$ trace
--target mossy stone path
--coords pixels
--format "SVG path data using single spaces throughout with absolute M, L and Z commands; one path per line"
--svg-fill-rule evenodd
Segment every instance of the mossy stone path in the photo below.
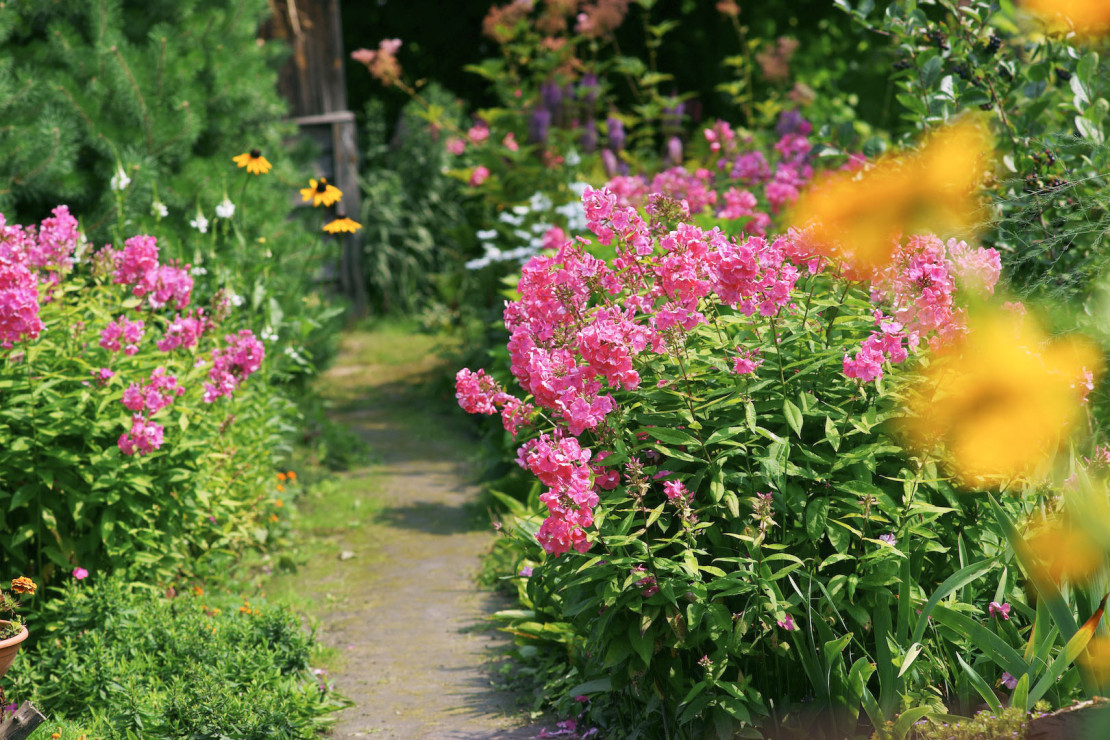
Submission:
M 482 620 L 501 605 L 495 595 L 477 588 L 474 576 L 494 535 L 488 516 L 474 506 L 479 496 L 467 461 L 473 458 L 477 444 L 459 417 L 448 413 L 444 398 L 431 398 L 432 376 L 452 373 L 435 353 L 433 340 L 396 326 L 346 334 L 338 362 L 323 378 L 325 392 L 334 404 L 333 419 L 345 424 L 368 442 L 374 461 L 343 474 L 340 484 L 317 500 L 309 520 L 350 519 L 346 526 L 322 527 L 314 533 L 327 544 L 297 578 L 317 599 L 322 641 L 339 652 L 332 676 L 337 690 L 354 700 L 354 706 L 342 712 L 332 735 L 337 738 L 457 739 L 461 740 L 533 738 L 538 732 L 519 711 L 514 697 L 493 687 L 488 664 L 504 637 Z

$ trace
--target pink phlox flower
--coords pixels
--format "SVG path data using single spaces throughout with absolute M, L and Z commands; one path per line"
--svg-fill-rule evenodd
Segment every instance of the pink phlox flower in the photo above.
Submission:
M 739 354 L 733 358 L 733 363 L 732 372 L 739 375 L 752 374 L 759 367 L 763 364 L 764 360 L 759 357 L 761 350 L 758 348 L 743 350 L 738 346 L 736 349 Z
M 163 433 L 164 429 L 162 425 L 149 421 L 146 417 L 140 414 L 135 414 L 132 418 L 132 427 L 130 431 L 122 434 L 118 441 L 118 448 L 126 455 L 141 455 L 148 454 L 160 448 L 163 442 Z
M 1009 603 L 1000 603 L 995 601 L 991 601 L 988 607 L 989 616 L 997 616 L 1004 620 L 1009 620 L 1010 616 L 1011 606 Z
M 758 150 L 741 154 L 733 161 L 730 170 L 730 178 L 744 184 L 752 186 L 762 184 L 770 178 L 771 174 L 770 167 L 763 153 Z M 728 166 L 726 160 L 721 160 L 720 167 Z
M 687 489 L 683 483 L 677 480 L 666 481 L 663 485 L 664 492 L 668 500 L 672 502 L 684 502 L 692 498 L 693 494 Z
M 641 594 L 643 598 L 649 598 L 659 592 L 659 587 L 655 576 L 648 574 L 637 580 L 634 584 L 635 587 L 641 589 Z M 646 573 L 646 568 L 643 566 L 634 566 L 632 569 L 633 574 Z
M 787 631 L 796 631 L 798 628 L 791 614 L 786 614 L 785 618 L 781 620 L 777 620 L 776 622 L 779 627 Z
M 491 134 L 488 125 L 483 121 L 477 121 L 467 132 L 467 139 L 473 144 L 478 144 L 487 140 Z
M 478 165 L 472 172 L 468 182 L 469 185 L 475 187 L 479 186 L 485 182 L 490 176 L 490 170 L 483 165 Z
M 451 137 L 446 142 L 445 147 L 448 152 L 453 155 L 458 156 L 463 154 L 466 148 L 466 142 L 464 139 L 456 137 Z
M 72 577 L 77 580 L 83 580 L 89 576 L 89 572 L 86 568 L 78 567 L 72 571 Z
M 502 145 L 511 152 L 517 152 L 519 149 L 519 145 L 515 139 L 515 136 L 513 132 L 508 132 L 502 140 Z
M 99 343 L 101 347 L 113 352 L 123 350 L 125 354 L 130 356 L 138 353 L 138 344 L 142 339 L 145 333 L 145 324 L 142 320 L 132 321 L 121 315 L 117 320 L 108 324 L 101 332 Z
M 162 338 L 156 342 L 157 348 L 164 353 L 180 347 L 189 348 L 196 346 L 200 338 L 210 326 L 202 310 L 198 309 L 193 315 L 185 315 L 177 314 L 167 327 Z
M 73 257 L 79 238 L 77 220 L 71 216 L 67 206 L 61 205 L 53 209 L 53 216 L 43 220 L 38 230 L 37 239 L 31 244 L 27 254 L 28 266 L 38 271 L 47 273 L 45 278 L 48 283 L 57 284 L 59 279 L 72 267 Z
M 213 349 L 212 354 L 212 366 L 209 372 L 209 382 L 204 384 L 204 402 L 211 403 L 221 397 L 231 397 L 235 389 L 252 374 L 260 368 L 265 353 L 263 345 L 250 330 L 243 329 L 235 335 L 225 335 L 226 346 L 222 349 Z
M 1000 277 L 1001 269 L 1001 261 L 999 252 L 992 248 L 970 248 L 965 242 L 951 239 L 947 242 L 947 256 L 952 274 L 960 287 L 984 294 L 993 294 L 994 288 Z
M 747 190 L 742 190 L 731 186 L 724 196 L 725 206 L 719 211 L 718 216 L 723 219 L 733 220 L 753 215 L 758 204 L 756 197 Z

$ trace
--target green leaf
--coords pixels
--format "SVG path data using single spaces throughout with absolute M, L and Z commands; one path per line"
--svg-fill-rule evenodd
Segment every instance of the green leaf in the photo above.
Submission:
M 961 667 L 967 676 L 971 684 L 984 700 L 995 714 L 1001 713 L 1002 707 L 1000 702 L 997 696 L 980 674 L 971 666 L 957 653 L 956 657 Z
M 896 720 L 894 726 L 894 735 L 897 740 L 904 740 L 908 735 L 915 723 L 933 711 L 931 707 L 916 707 L 903 712 Z
M 922 66 L 921 71 L 921 82 L 923 87 L 928 88 L 932 87 L 939 78 L 943 67 L 943 59 L 938 55 L 930 57 Z
M 840 439 L 840 435 L 837 427 L 830 417 L 826 417 L 825 422 L 825 438 L 833 449 L 835 451 L 839 449 Z
M 826 532 L 830 502 L 827 497 L 817 497 L 810 499 L 805 508 L 805 525 L 806 531 L 812 542 L 817 543 Z
M 921 641 L 927 626 L 927 622 L 933 610 L 941 600 L 953 591 L 981 577 L 994 567 L 993 561 L 989 559 L 984 559 L 968 565 L 950 576 L 940 585 L 921 610 L 919 617 L 911 638 L 913 642 Z
M 801 412 L 795 404 L 788 399 L 784 399 L 783 406 L 783 413 L 789 425 L 800 438 L 803 421 L 803 417 Z

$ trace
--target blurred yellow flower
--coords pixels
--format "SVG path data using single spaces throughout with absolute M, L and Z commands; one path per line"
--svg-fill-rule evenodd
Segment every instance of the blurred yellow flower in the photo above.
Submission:
M 310 179 L 310 187 L 299 190 L 305 203 L 311 201 L 314 207 L 321 206 L 329 207 L 340 200 L 342 196 L 342 192 L 336 187 L 328 182 L 326 178 L 320 178 L 320 180 Z
M 797 201 L 790 215 L 791 225 L 807 230 L 811 246 L 823 254 L 843 262 L 864 274 L 887 264 L 900 237 L 914 233 L 964 232 L 982 221 L 976 191 L 988 170 L 992 147 L 989 133 L 984 124 L 969 118 L 932 133 L 918 151 L 890 156 L 879 160 L 870 168 L 857 172 L 838 172 L 818 179 Z
M 328 233 L 332 233 L 345 232 L 354 233 L 361 228 L 361 225 L 340 213 L 338 218 L 324 225 L 323 229 Z
M 268 173 L 273 166 L 261 153 L 258 149 L 253 149 L 249 152 L 235 156 L 232 160 L 241 168 L 246 168 L 248 173 L 257 175 Z
M 1023 0 L 1021 7 L 1038 16 L 1048 27 L 1050 31 L 1065 32 L 1073 30 L 1079 34 L 1089 36 L 1104 35 L 1110 32 L 1110 3 L 1105 0 Z
M 1030 556 L 1032 571 L 1030 575 L 1038 582 L 1059 585 L 1063 580 L 1072 583 L 1082 583 L 1090 579 L 1106 562 L 1106 551 L 1099 546 L 1084 529 L 1070 525 L 1058 520 L 1054 520 L 1040 526 L 1025 539 L 1026 553 Z
M 937 355 L 921 374 L 920 383 L 914 385 L 905 405 L 908 413 L 900 425 L 911 446 L 928 452 L 939 444 L 960 485 L 971 488 L 990 487 L 1042 472 L 1060 447 L 1081 409 L 1083 395 L 1079 381 L 1085 371 L 1101 371 L 1101 356 L 1089 342 L 1076 336 L 1051 341 L 1029 317 L 985 308 L 970 319 L 967 334 Z

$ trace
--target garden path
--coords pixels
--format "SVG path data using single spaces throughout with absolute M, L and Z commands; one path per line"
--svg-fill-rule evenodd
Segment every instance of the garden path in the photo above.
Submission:
M 502 605 L 496 595 L 476 587 L 475 574 L 494 536 L 489 517 L 475 508 L 478 495 L 467 461 L 475 455 L 477 443 L 461 419 L 445 414 L 445 399 L 434 398 L 430 378 L 450 372 L 427 337 L 388 326 L 379 330 L 347 333 L 337 363 L 323 378 L 334 407 L 333 419 L 347 425 L 367 441 L 375 462 L 347 472 L 341 486 L 374 513 L 339 535 L 331 578 L 341 581 L 340 594 L 322 614 L 322 641 L 340 651 L 340 665 L 332 675 L 337 690 L 354 700 L 354 706 L 342 712 L 333 733 L 336 738 L 373 738 L 469 740 L 515 740 L 534 737 L 539 729 L 526 727 L 527 716 L 515 711 L 516 697 L 492 687 L 490 661 L 505 637 L 482 623 L 483 618 Z

